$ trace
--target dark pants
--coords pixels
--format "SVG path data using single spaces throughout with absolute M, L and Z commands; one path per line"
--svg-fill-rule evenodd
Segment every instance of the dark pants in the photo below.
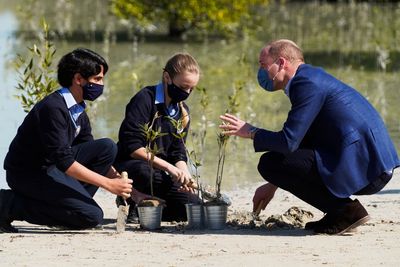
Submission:
M 199 201 L 196 195 L 184 192 L 178 192 L 180 185 L 173 182 L 171 177 L 166 173 L 158 169 L 154 169 L 153 178 L 153 188 L 154 196 L 164 199 L 166 202 L 166 206 L 163 211 L 162 218 L 163 221 L 185 221 L 187 220 L 185 207 L 184 204 L 189 203 L 198 203 Z M 149 194 L 151 193 L 150 174 L 150 168 L 146 161 L 133 159 L 115 163 L 115 166 L 118 171 L 127 171 L 129 176 L 133 181 L 134 188 L 144 193 Z
M 301 149 L 285 155 L 275 152 L 269 152 L 262 155 L 258 167 L 260 173 L 264 179 L 278 187 L 290 192 L 302 200 L 315 207 L 325 213 L 337 211 L 352 199 L 348 198 L 340 198 L 331 193 L 324 184 L 317 170 L 314 151 L 309 149 Z M 390 179 L 390 177 L 384 174 L 377 178 L 376 182 L 372 183 L 355 194 L 372 194 L 377 192 L 383 188 Z
M 50 166 L 46 172 L 15 172 L 7 171 L 7 183 L 15 194 L 14 203 L 11 208 L 10 214 L 10 218 L 14 220 L 23 220 L 35 224 L 53 226 L 62 226 L 74 229 L 81 229 L 93 227 L 101 223 L 103 219 L 103 211 L 93 199 L 98 187 L 81 182 L 67 175 L 59 170 L 54 166 Z M 74 157 L 76 161 L 95 172 L 105 176 L 115 159 L 117 150 L 115 143 L 109 139 L 100 139 L 73 146 Z

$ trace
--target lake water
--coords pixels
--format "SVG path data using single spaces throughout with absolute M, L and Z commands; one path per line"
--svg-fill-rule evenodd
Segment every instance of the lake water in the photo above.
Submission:
M 16 77 L 14 73 L 6 68 L 6 62 L 11 58 L 10 56 L 13 52 L 13 48 L 15 44 L 15 40 L 12 36 L 12 32 L 17 29 L 17 21 L 10 12 L 0 13 L 0 67 L 0 78 L 2 82 L 0 85 L 0 114 L 1 112 L 0 121 L 1 128 L 0 149 L 0 160 L 1 164 L 0 173 L 0 188 L 6 187 L 5 176 L 5 172 L 2 166 L 6 152 L 8 151 L 8 147 L 13 137 L 15 136 L 17 128 L 22 121 L 25 115 L 18 100 L 13 96 L 16 94 L 16 90 L 14 89 Z
M 265 36 L 253 39 L 245 37 L 239 40 L 231 41 L 222 40 L 198 42 L 189 39 L 185 42 L 172 42 L 161 39 L 156 40 L 116 41 L 112 34 L 103 41 L 95 41 L 89 37 L 81 39 L 77 38 L 67 41 L 61 38 L 55 38 L 55 44 L 57 49 L 56 62 L 64 54 L 78 47 L 87 47 L 98 52 L 108 59 L 111 68 L 106 76 L 106 90 L 103 98 L 88 109 L 95 138 L 109 137 L 117 141 L 118 129 L 124 115 L 125 106 L 131 97 L 144 85 L 156 84 L 160 79 L 162 69 L 167 59 L 175 52 L 186 51 L 192 54 L 198 61 L 202 70 L 199 87 L 207 89 L 208 105 L 204 106 L 200 105 L 202 94 L 196 90 L 188 101 L 191 111 L 193 132 L 197 137 L 205 128 L 207 133 L 203 149 L 199 149 L 198 139 L 189 137 L 188 142 L 190 148 L 194 147 L 202 154 L 203 165 L 200 169 L 203 181 L 212 185 L 215 180 L 217 152 L 216 135 L 219 115 L 225 111 L 228 105 L 228 98 L 235 89 L 241 88 L 238 106 L 239 116 L 255 125 L 269 129 L 279 130 L 285 120 L 290 107 L 287 97 L 282 93 L 267 93 L 258 86 L 256 80 L 257 62 L 259 52 L 265 42 L 264 38 L 280 38 L 278 27 L 273 30 L 267 27 L 270 21 L 264 20 Z M 354 40 L 365 45 L 349 53 L 340 51 L 340 45 L 329 41 L 346 43 L 346 50 L 353 48 L 341 28 L 336 31 L 337 36 L 333 36 L 329 39 L 326 33 L 306 26 L 302 29 L 293 30 L 288 12 L 296 14 L 310 14 L 305 10 L 298 8 L 286 9 L 275 7 L 267 13 L 271 16 L 276 14 L 275 27 L 285 26 L 287 30 L 283 36 L 300 40 L 305 52 L 306 62 L 321 66 L 340 79 L 356 88 L 369 99 L 381 114 L 398 149 L 400 148 L 400 120 L 398 120 L 400 96 L 398 89 L 397 53 L 386 54 L 386 50 L 362 50 L 374 45 L 373 41 L 367 43 L 362 40 L 363 35 L 356 31 Z M 15 71 L 9 66 L 9 62 L 16 53 L 26 53 L 26 47 L 35 40 L 17 38 L 12 33 L 31 23 L 16 17 L 15 13 L 0 9 L 0 76 L 2 80 L 0 87 L 0 120 L 2 128 L 0 143 L 0 160 L 2 164 L 9 145 L 25 115 L 18 100 L 13 97 L 17 92 L 14 88 L 18 77 Z M 250 183 L 263 181 L 256 170 L 259 154 L 255 154 L 250 141 L 231 138 L 228 147 L 223 188 L 230 189 Z M 0 167 L 0 188 L 6 187 L 4 170 Z M 380 33 L 378 25 L 376 30 L 372 26 L 364 35 Z M 57 23 L 66 27 L 75 20 L 65 16 L 66 23 Z M 323 12 L 335 12 L 334 8 L 324 8 Z M 276 23 L 282 16 L 287 23 Z M 320 32 L 321 39 L 315 40 L 316 32 Z M 86 10 L 86 20 L 93 14 Z M 314 22 L 316 28 L 326 24 Z M 262 26 L 259 30 L 259 36 L 264 32 Z M 302 16 L 304 25 L 308 16 Z M 383 64 L 389 64 L 387 68 L 382 68 Z M 304 37 L 309 35 L 312 42 Z M 313 14 L 320 14 L 313 9 Z M 102 1 L 96 1 L 97 5 Z

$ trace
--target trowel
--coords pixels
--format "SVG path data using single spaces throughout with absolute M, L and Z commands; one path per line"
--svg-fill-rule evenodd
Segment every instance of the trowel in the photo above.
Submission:
M 123 199 L 123 202 L 120 203 L 118 207 L 118 212 L 117 216 L 116 229 L 118 233 L 124 232 L 126 227 L 128 212 L 129 214 L 129 206 L 125 198 L 121 198 Z M 128 175 L 127 172 L 122 172 L 121 175 L 121 179 L 128 179 Z

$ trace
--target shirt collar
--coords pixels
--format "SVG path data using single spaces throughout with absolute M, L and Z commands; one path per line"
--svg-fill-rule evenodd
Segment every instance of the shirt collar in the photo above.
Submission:
M 155 102 L 153 102 L 157 105 L 158 104 L 165 103 L 165 100 L 164 87 L 162 83 L 158 83 L 156 87 Z M 179 114 L 179 108 L 178 104 L 171 103 L 168 107 L 165 107 L 166 111 L 167 112 L 169 116 L 174 117 Z
M 291 82 L 292 81 L 294 76 L 288 81 L 288 82 L 284 89 L 284 93 L 289 97 L 289 90 Z
M 86 105 L 84 101 L 78 104 L 75 99 L 71 93 L 68 88 L 61 88 L 58 92 L 64 99 L 70 114 L 74 122 L 75 123 L 80 115 L 84 112 Z
M 288 82 L 285 88 L 284 87 L 284 92 L 289 98 L 289 91 L 291 83 L 293 79 L 299 70 L 301 68 L 302 68 L 303 65 L 305 65 L 305 63 L 301 64 L 300 64 L 297 69 L 295 73 L 292 77 Z
M 158 83 L 156 87 L 155 104 L 165 103 L 164 102 L 164 90 L 163 85 L 164 84 L 160 83 L 159 84 Z
M 64 88 L 66 87 L 62 88 L 58 91 L 61 96 L 63 96 L 64 99 L 68 109 L 75 105 L 79 105 L 83 107 L 85 110 L 86 104 L 83 100 L 80 104 L 78 104 L 68 88 Z

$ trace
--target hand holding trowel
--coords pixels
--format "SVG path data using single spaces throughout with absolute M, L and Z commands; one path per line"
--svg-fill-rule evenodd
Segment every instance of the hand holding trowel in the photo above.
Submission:
M 125 230 L 126 225 L 127 221 L 127 217 L 129 212 L 129 206 L 125 198 L 121 198 L 124 200 L 119 204 L 118 208 L 117 221 L 116 225 L 116 229 L 118 233 L 126 231 Z M 121 179 L 128 179 L 128 175 L 127 172 L 122 172 L 121 175 Z

